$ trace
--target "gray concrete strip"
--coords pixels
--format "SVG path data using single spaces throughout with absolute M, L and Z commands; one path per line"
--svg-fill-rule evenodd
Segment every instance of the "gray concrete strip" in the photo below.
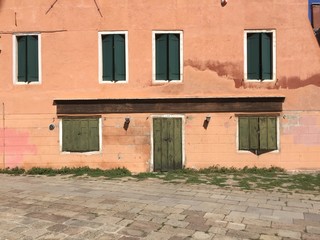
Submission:
M 320 194 L 271 192 L 260 191 L 242 191 L 238 189 L 227 189 L 209 185 L 175 184 L 155 179 L 141 181 L 124 179 L 114 180 L 108 180 L 100 178 L 91 178 L 60 176 L 49 177 L 43 176 L 18 176 L 0 175 L 0 239 L 61 239 L 65 240 L 86 239 L 136 240 L 141 239 L 151 240 L 208 239 L 250 239 L 273 240 L 298 239 L 320 239 Z

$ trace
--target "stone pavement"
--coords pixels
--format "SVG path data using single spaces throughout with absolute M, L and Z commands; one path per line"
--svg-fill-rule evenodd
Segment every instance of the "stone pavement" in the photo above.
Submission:
M 140 181 L 132 180 L 106 180 L 99 178 L 76 178 L 67 176 L 43 177 L 0 175 L 0 239 L 125 239 L 129 240 L 142 239 L 158 240 L 165 239 L 258 239 L 266 240 L 287 239 L 320 239 L 320 194 L 304 194 L 273 192 L 253 191 L 246 192 L 238 190 L 224 189 L 209 185 L 194 185 L 165 183 L 157 179 Z

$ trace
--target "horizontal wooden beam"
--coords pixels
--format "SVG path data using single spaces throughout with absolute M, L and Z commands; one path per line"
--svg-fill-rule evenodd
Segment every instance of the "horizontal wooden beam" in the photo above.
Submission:
M 54 103 L 57 107 L 57 114 L 94 114 L 117 113 L 197 113 L 220 112 L 281 112 L 283 103 L 285 98 L 283 97 L 230 97 L 226 98 L 163 98 L 159 99 L 155 98 L 151 99 L 76 99 L 54 100 Z

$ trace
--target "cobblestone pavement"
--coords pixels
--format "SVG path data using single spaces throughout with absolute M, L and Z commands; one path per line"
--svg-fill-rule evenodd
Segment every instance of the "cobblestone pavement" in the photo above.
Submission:
M 209 185 L 197 185 L 165 183 L 160 180 L 129 181 L 121 180 L 109 180 L 90 178 L 84 179 L 65 176 L 46 177 L 18 176 L 0 175 L 0 239 L 125 239 L 129 240 L 142 239 L 252 239 L 274 240 L 279 239 L 320 239 L 320 194 L 306 194 L 254 191 L 247 192 L 238 190 L 224 189 Z

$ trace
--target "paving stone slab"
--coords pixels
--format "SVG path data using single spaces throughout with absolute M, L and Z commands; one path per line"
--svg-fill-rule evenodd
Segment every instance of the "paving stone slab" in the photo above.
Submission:
M 131 239 L 135 240 L 148 239 L 220 239 L 248 239 L 277 240 L 298 239 L 311 240 L 320 239 L 320 198 L 315 194 L 291 194 L 286 193 L 257 191 L 246 191 L 231 189 L 223 189 L 216 186 L 206 185 L 171 184 L 158 180 L 153 181 L 119 180 L 108 181 L 103 178 L 96 179 L 88 178 L 70 178 L 63 176 L 48 177 L 42 176 L 36 177 L 0 175 L 0 239 L 49 239 L 77 240 L 86 239 Z M 12 185 L 13 177 L 16 184 Z

